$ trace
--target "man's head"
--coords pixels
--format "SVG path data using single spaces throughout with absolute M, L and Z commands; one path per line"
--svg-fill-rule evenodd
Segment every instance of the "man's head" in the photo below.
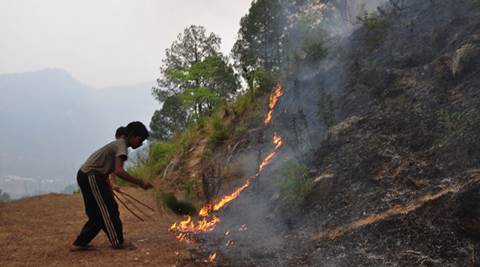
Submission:
M 128 124 L 125 128 L 126 139 L 129 146 L 135 149 L 141 146 L 144 140 L 148 138 L 149 134 L 147 129 L 144 124 L 138 121 L 136 121 Z
M 122 126 L 118 128 L 115 133 L 115 139 L 118 139 L 122 137 L 126 137 L 126 127 Z

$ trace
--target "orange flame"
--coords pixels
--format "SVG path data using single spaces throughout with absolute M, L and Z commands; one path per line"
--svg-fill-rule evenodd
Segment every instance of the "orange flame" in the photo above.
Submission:
M 258 176 L 260 172 L 262 172 L 266 166 L 270 164 L 277 152 L 283 144 L 281 136 L 279 136 L 276 132 L 273 139 L 273 142 L 275 145 L 274 151 L 267 156 L 264 161 L 260 164 L 259 169 L 257 175 Z
M 272 93 L 270 97 L 269 106 L 269 110 L 266 116 L 265 117 L 264 123 L 267 125 L 268 124 L 272 121 L 273 113 L 273 111 L 277 104 L 280 97 L 283 96 L 283 91 L 281 86 L 279 82 L 277 82 Z
M 206 217 L 212 212 L 218 211 L 226 205 L 234 200 L 247 188 L 251 185 L 251 181 L 260 175 L 264 168 L 269 165 L 275 156 L 277 152 L 283 144 L 281 136 L 275 133 L 273 140 L 273 142 L 275 145 L 274 151 L 267 156 L 260 165 L 258 171 L 255 176 L 250 177 L 245 184 L 238 188 L 231 194 L 224 197 L 214 205 L 208 205 L 202 208 L 198 214 L 202 217 Z
M 214 253 L 209 256 L 209 261 L 213 263 L 214 261 L 215 263 L 216 257 L 216 253 Z

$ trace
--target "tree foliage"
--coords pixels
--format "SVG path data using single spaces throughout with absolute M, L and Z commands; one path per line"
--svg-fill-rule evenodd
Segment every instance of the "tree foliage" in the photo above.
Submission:
M 253 2 L 247 15 L 242 18 L 240 23 L 241 27 L 239 31 L 237 40 L 232 50 L 232 53 L 237 63 L 239 68 L 244 76 L 248 76 L 257 69 L 261 68 L 269 73 L 273 72 L 280 67 L 283 61 L 282 56 L 282 41 L 286 23 L 286 15 L 282 6 L 281 0 L 258 0 Z
M 223 56 L 219 50 L 221 41 L 219 37 L 211 32 L 208 36 L 204 27 L 192 25 L 184 30 L 173 43 L 170 48 L 166 50 L 166 55 L 161 68 L 161 77 L 157 80 L 158 86 L 153 88 L 153 95 L 163 104 L 162 109 L 155 112 L 150 125 L 153 136 L 159 139 L 166 139 L 170 137 L 178 130 L 185 128 L 189 123 L 194 122 L 202 116 L 210 115 L 213 110 L 225 99 L 230 99 L 234 97 L 240 85 L 232 66 L 228 63 L 228 59 Z

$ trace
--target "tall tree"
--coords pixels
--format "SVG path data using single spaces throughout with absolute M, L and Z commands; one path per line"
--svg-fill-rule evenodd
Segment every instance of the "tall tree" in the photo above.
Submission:
M 154 137 L 165 139 L 171 137 L 174 132 L 182 129 L 191 122 L 195 122 L 201 116 L 209 115 L 222 99 L 229 99 L 234 96 L 240 85 L 237 76 L 228 61 L 220 52 L 220 38 L 212 33 L 208 35 L 203 27 L 193 25 L 186 29 L 183 34 L 179 35 L 170 48 L 166 50 L 166 55 L 161 68 L 161 77 L 157 80 L 158 86 L 153 88 L 153 94 L 163 105 L 162 109 L 155 112 L 150 125 Z
M 220 49 L 221 39 L 213 33 L 207 35 L 204 27 L 193 25 L 184 30 L 183 34 L 179 34 L 176 40 L 172 44 L 170 48 L 166 50 L 165 58 L 162 62 L 163 64 L 160 69 L 161 73 L 161 77 L 157 80 L 158 86 L 153 88 L 153 94 L 158 100 L 163 102 L 165 98 L 174 94 L 183 92 L 186 88 L 199 86 L 199 81 L 184 80 L 180 79 L 176 74 L 185 70 L 202 61 L 209 56 L 215 56 L 220 54 Z
M 270 73 L 279 68 L 283 61 L 282 44 L 282 40 L 286 24 L 286 16 L 280 0 L 258 0 L 253 2 L 247 15 L 242 18 L 240 23 L 241 27 L 239 31 L 237 40 L 233 47 L 232 52 L 240 70 L 244 76 L 247 76 L 260 67 L 267 72 Z

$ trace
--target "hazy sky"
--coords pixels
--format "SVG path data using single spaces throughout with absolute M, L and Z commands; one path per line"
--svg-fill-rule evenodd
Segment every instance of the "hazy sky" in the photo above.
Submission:
M 88 85 L 99 87 L 137 83 L 156 79 L 159 74 L 159 68 L 166 49 L 183 29 L 193 24 L 205 26 L 207 31 L 217 33 L 222 39 L 222 51 L 229 52 L 235 40 L 241 17 L 246 14 L 252 0 L 38 0 L 0 0 L 0 73 L 13 73 L 30 71 L 47 68 L 62 68 L 71 73 L 74 77 Z

